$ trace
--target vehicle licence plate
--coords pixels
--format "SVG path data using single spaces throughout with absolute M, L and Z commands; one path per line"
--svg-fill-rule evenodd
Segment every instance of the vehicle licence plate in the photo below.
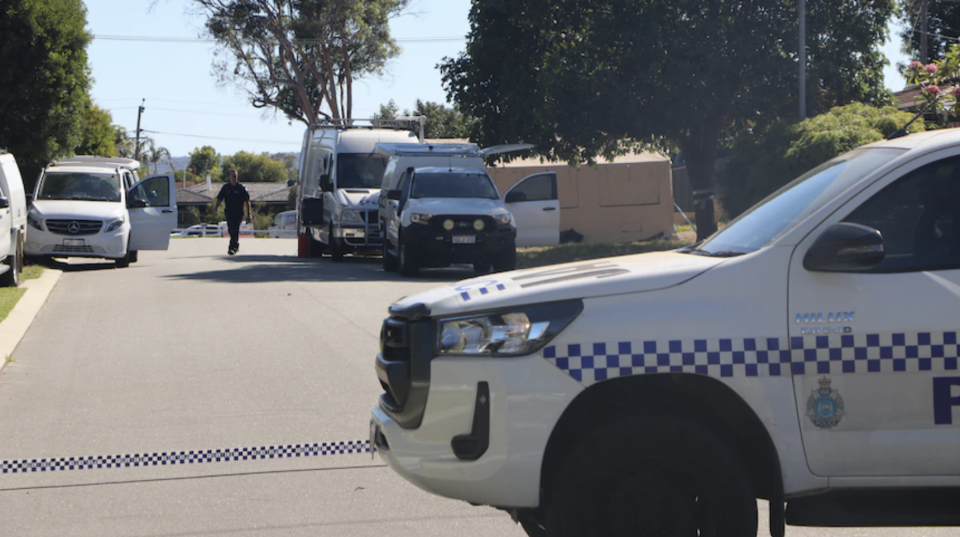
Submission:
M 86 240 L 82 239 L 64 239 L 63 242 L 64 246 L 84 246 Z
M 454 235 L 452 238 L 452 244 L 476 244 L 476 237 L 473 235 Z

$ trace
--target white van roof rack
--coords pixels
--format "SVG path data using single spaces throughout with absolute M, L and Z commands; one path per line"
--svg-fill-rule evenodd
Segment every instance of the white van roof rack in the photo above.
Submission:
M 424 137 L 424 128 L 426 121 L 426 116 L 400 116 L 392 119 L 378 118 L 359 118 L 337 119 L 327 119 L 310 126 L 311 129 L 327 127 L 342 129 L 383 129 L 406 130 L 416 131 L 420 140 L 423 141 Z
M 406 143 L 395 143 L 393 144 L 377 144 L 376 148 L 378 152 L 387 156 L 448 156 L 483 157 L 511 152 L 521 151 L 534 148 L 534 144 L 506 144 L 494 146 L 481 150 L 476 144 L 468 143 L 426 143 L 422 144 Z
M 49 165 L 56 166 L 114 166 L 132 170 L 136 170 L 140 167 L 140 163 L 136 160 L 127 158 L 117 157 L 106 157 L 80 155 L 53 162 Z

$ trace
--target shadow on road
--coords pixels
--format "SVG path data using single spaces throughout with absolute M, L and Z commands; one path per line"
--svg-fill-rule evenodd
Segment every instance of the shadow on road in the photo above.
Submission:
M 39 262 L 42 266 L 66 272 L 84 272 L 106 270 L 113 270 L 116 268 L 113 261 L 97 260 L 78 262 L 73 261 L 67 262 L 61 261 L 54 259 L 50 259 Z M 75 260 L 80 258 L 71 258 Z
M 449 268 L 422 271 L 420 277 L 413 279 L 404 278 L 396 273 L 382 271 L 380 259 L 374 258 L 357 258 L 347 257 L 337 264 L 326 258 L 299 258 L 295 256 L 245 255 L 239 254 L 231 257 L 223 256 L 223 260 L 236 265 L 228 269 L 175 274 L 166 277 L 170 279 L 179 280 L 209 281 L 233 283 L 284 282 L 350 282 L 403 281 L 442 282 L 457 281 L 473 277 L 475 273 L 472 269 L 465 266 L 456 266 Z

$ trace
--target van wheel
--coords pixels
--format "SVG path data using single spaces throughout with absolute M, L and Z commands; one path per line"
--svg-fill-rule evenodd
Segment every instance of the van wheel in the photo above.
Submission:
M 4 263 L 9 266 L 9 270 L 0 276 L 0 286 L 9 287 L 18 287 L 20 284 L 20 275 L 23 269 L 23 245 L 19 235 L 19 231 L 15 231 L 13 238 L 13 243 L 15 246 L 15 251 L 12 256 L 8 255 Z
M 400 239 L 399 254 L 399 268 L 401 276 L 410 277 L 416 277 L 419 272 L 419 264 L 415 253 L 412 248 L 405 244 L 404 244 L 402 238 Z
M 130 258 L 128 253 L 121 258 L 114 260 L 115 268 L 125 268 L 129 267 L 130 263 Z
M 545 524 L 548 537 L 562 537 L 587 535 L 659 537 L 755 537 L 757 533 L 757 502 L 741 460 L 729 446 L 699 424 L 674 417 L 637 417 L 618 420 L 599 427 L 583 438 L 568 451 L 561 466 L 552 473 L 556 478 L 545 487 Z
M 138 261 L 138 251 L 130 251 L 128 255 L 130 263 L 134 263 Z
M 515 270 L 516 266 L 516 249 L 512 247 L 509 251 L 505 251 L 498 255 L 494 263 L 494 272 L 501 272 Z
M 331 256 L 331 260 L 335 262 L 340 262 L 343 258 L 343 252 L 340 244 L 338 240 L 333 233 L 333 229 L 332 224 L 329 229 L 329 245 L 328 249 Z
M 390 252 L 390 244 L 388 240 L 384 240 L 382 251 L 382 258 L 383 270 L 387 272 L 397 271 L 398 267 L 398 262 L 397 257 Z

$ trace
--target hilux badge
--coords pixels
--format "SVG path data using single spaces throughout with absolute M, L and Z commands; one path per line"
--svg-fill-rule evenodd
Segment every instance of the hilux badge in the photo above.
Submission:
M 806 414 L 811 420 L 815 426 L 819 428 L 830 429 L 838 425 L 845 415 L 845 407 L 843 399 L 837 390 L 831 388 L 832 381 L 824 376 L 819 382 L 819 388 L 813 391 L 807 401 L 807 410 Z

